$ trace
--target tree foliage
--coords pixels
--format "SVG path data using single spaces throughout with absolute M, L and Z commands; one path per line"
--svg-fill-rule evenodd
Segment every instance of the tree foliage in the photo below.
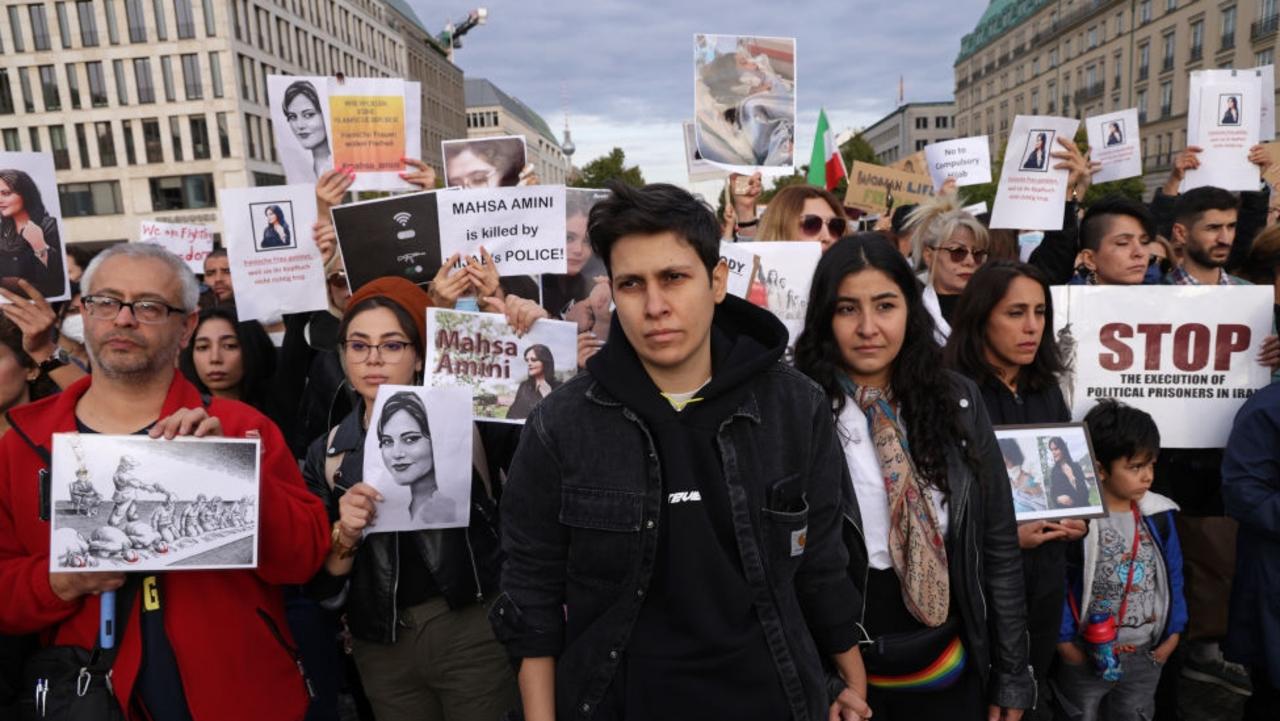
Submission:
M 638 166 L 627 166 L 624 150 L 615 146 L 609 154 L 596 158 L 583 166 L 577 176 L 569 182 L 570 187 L 589 188 L 604 188 L 607 180 L 618 180 L 637 187 L 645 185 L 645 180 Z

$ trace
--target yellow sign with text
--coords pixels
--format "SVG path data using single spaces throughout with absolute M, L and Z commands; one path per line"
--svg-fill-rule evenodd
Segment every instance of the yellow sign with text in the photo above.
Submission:
M 357 172 L 397 172 L 403 169 L 402 159 L 405 154 L 405 117 L 404 98 L 397 96 L 344 96 L 336 95 L 329 98 L 331 115 L 334 167 L 352 166 Z
M 934 196 L 933 186 L 929 177 L 868 163 L 855 161 L 850 170 L 845 205 L 871 214 L 884 213 L 890 210 L 890 200 L 893 207 L 924 202 Z

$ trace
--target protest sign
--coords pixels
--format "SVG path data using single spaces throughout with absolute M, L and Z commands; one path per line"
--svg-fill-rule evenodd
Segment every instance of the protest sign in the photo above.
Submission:
M 1050 155 L 1063 149 L 1057 139 L 1073 140 L 1079 120 L 1048 116 L 1019 116 L 1015 118 L 1006 148 L 1001 176 L 993 206 L 989 228 L 995 229 L 1022 229 L 1061 230 L 1063 220 L 1063 211 L 1069 175 L 1068 170 L 1053 168 L 1058 163 Z
M 208 227 L 201 225 L 179 224 L 142 220 L 140 226 L 138 242 L 160 245 L 184 260 L 192 271 L 197 274 L 203 274 L 203 260 L 213 251 L 213 236 Z
M 319 250 L 309 236 L 316 219 L 314 185 L 297 185 L 223 189 L 219 191 L 219 204 L 223 222 L 223 243 L 227 250 L 235 293 L 237 312 L 240 320 L 262 320 L 276 318 L 282 314 L 327 309 L 328 302 L 323 263 Z
M 981 201 L 977 203 L 963 207 L 962 210 L 970 215 L 977 216 L 988 213 L 989 211 L 986 201 Z
M 1143 173 L 1137 108 L 1130 109 L 1089 117 L 1085 121 L 1092 160 L 1101 163 L 1101 167 L 1093 176 L 1093 183 L 1107 182 L 1133 177 L 1140 177 Z
M 711 180 L 724 180 L 729 176 L 729 172 L 721 167 L 704 159 L 698 150 L 695 135 L 694 123 L 686 121 L 682 124 L 685 147 L 686 165 L 690 182 L 699 182 Z
M 257 566 L 260 440 L 255 439 L 201 438 L 153 439 L 143 436 L 56 433 L 52 436 L 50 549 L 50 572 L 101 572 L 253 568 Z
M 694 39 L 694 95 L 695 141 L 701 157 L 729 171 L 749 174 L 755 172 L 792 172 L 796 116 L 795 91 L 795 39 L 727 35 L 695 34 Z
M 935 194 L 932 183 L 928 176 L 893 169 L 869 163 L 854 161 L 850 170 L 845 205 L 869 213 L 884 213 L 898 206 L 925 202 Z
M 445 186 L 452 188 L 493 188 L 519 185 L 521 173 L 527 164 L 526 140 L 521 136 L 498 136 L 484 138 L 443 141 L 441 145 L 445 176 Z
M 70 297 L 65 261 L 60 197 L 58 192 L 52 155 L 45 153 L 15 152 L 0 152 L 0 286 L 25 298 L 26 294 L 17 283 L 20 278 L 29 282 L 49 301 L 64 300 Z
M 500 274 L 504 276 L 567 272 L 565 187 L 552 185 L 529 185 L 513 187 L 463 189 L 437 194 L 441 255 L 447 258 L 455 253 L 480 258 L 482 245 L 491 254 Z
M 426 388 L 419 386 L 381 385 L 378 390 L 364 442 L 363 480 L 384 497 L 377 505 L 377 515 L 365 532 L 372 533 L 465 527 L 469 525 L 474 427 L 470 420 L 471 390 L 461 386 Z
M 567 273 L 561 274 L 545 273 L 540 276 L 541 303 L 552 318 L 575 322 L 580 332 L 592 331 L 601 339 L 607 338 L 611 317 L 611 291 L 603 262 L 593 253 L 587 231 L 588 216 L 592 206 L 609 196 L 609 190 L 566 188 L 565 232 Z
M 370 281 L 383 276 L 405 277 L 423 288 L 436 276 L 444 260 L 441 256 L 435 190 L 335 206 L 330 212 L 351 290 L 355 290 Z
M 567 321 L 539 320 L 522 336 L 517 336 L 503 315 L 430 308 L 427 312 L 427 333 L 426 384 L 430 386 L 463 385 L 474 389 L 472 411 L 476 420 L 522 424 L 537 403 L 553 390 L 574 376 L 577 369 L 577 325 Z
M 987 183 L 991 182 L 991 166 L 988 136 L 979 136 L 945 141 L 928 145 L 924 149 L 927 170 L 936 189 L 940 189 L 947 178 L 955 178 L 957 187 Z
M 914 153 L 900 160 L 890 164 L 885 167 L 917 175 L 930 176 L 928 166 L 924 150 Z
M 1016 521 L 1021 522 L 1034 520 L 1097 517 L 1106 515 L 1097 481 L 1094 457 L 1087 428 L 1083 423 L 999 426 L 993 429 L 1005 464 L 1011 489 Z
M 1261 78 L 1248 71 L 1224 78 L 1220 72 L 1199 83 L 1199 105 L 1189 107 L 1188 114 L 1197 116 L 1196 135 L 1192 135 L 1189 126 L 1188 145 L 1198 146 L 1203 150 L 1198 154 L 1199 166 L 1186 171 L 1180 188 L 1182 192 L 1199 187 L 1213 186 L 1235 191 L 1254 190 L 1258 184 L 1258 170 L 1248 159 L 1249 149 L 1260 141 Z
M 268 101 L 271 112 L 276 147 L 288 183 L 315 183 L 319 176 L 333 167 L 328 116 L 328 99 L 329 77 L 269 75 L 267 79 Z
M 1275 140 L 1275 69 L 1273 64 L 1249 69 L 1233 69 L 1229 68 L 1192 71 L 1189 78 L 1188 99 L 1187 132 L 1188 144 L 1192 144 L 1189 139 L 1200 137 L 1200 115 L 1193 109 L 1201 107 L 1201 94 L 1204 83 L 1251 77 L 1258 79 L 1260 96 L 1257 108 L 1259 115 L 1259 139 L 1263 141 Z
M 722 242 L 720 248 L 720 256 L 722 261 L 726 263 L 728 270 L 727 293 L 747 299 L 753 276 L 756 272 L 759 259 L 755 254 L 744 248 L 742 244 L 730 242 Z
M 788 357 L 803 328 L 813 275 L 822 253 L 821 243 L 812 241 L 782 241 L 778 242 L 748 242 L 735 244 L 736 248 L 755 256 L 754 269 L 745 299 L 768 310 L 781 320 L 789 332 Z
M 1101 398 L 1114 398 L 1153 414 L 1160 426 L 1163 446 L 1177 448 L 1211 448 L 1224 446 L 1236 412 L 1252 393 L 1268 383 L 1271 371 L 1255 359 L 1273 324 L 1272 290 L 1268 287 L 1240 286 L 1064 286 L 1053 288 L 1055 326 L 1059 345 L 1070 372 L 1064 379 L 1064 395 L 1077 421 Z M 1231 308 L 1231 318 L 1223 320 L 1223 308 Z

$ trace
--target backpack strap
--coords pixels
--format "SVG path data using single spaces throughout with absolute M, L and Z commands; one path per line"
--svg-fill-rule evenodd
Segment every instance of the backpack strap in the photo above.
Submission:
M 336 485 L 336 475 L 347 452 L 329 454 L 329 450 L 332 446 L 339 426 L 334 426 L 330 431 L 327 437 L 325 449 L 326 454 L 324 462 L 324 477 L 331 492 L 333 491 Z
M 35 452 L 45 465 L 38 472 L 38 508 L 40 520 L 51 521 L 51 477 L 50 473 L 51 461 L 51 455 L 49 450 L 33 441 L 19 425 L 13 422 L 12 416 L 6 411 L 5 416 L 10 425 L 10 429 Z

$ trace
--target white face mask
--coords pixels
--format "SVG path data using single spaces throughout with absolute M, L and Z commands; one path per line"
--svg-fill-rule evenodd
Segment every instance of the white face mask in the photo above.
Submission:
M 83 316 L 77 314 L 68 316 L 63 320 L 60 329 L 61 334 L 74 341 L 79 344 L 83 344 L 85 339 L 84 330 L 84 321 Z

